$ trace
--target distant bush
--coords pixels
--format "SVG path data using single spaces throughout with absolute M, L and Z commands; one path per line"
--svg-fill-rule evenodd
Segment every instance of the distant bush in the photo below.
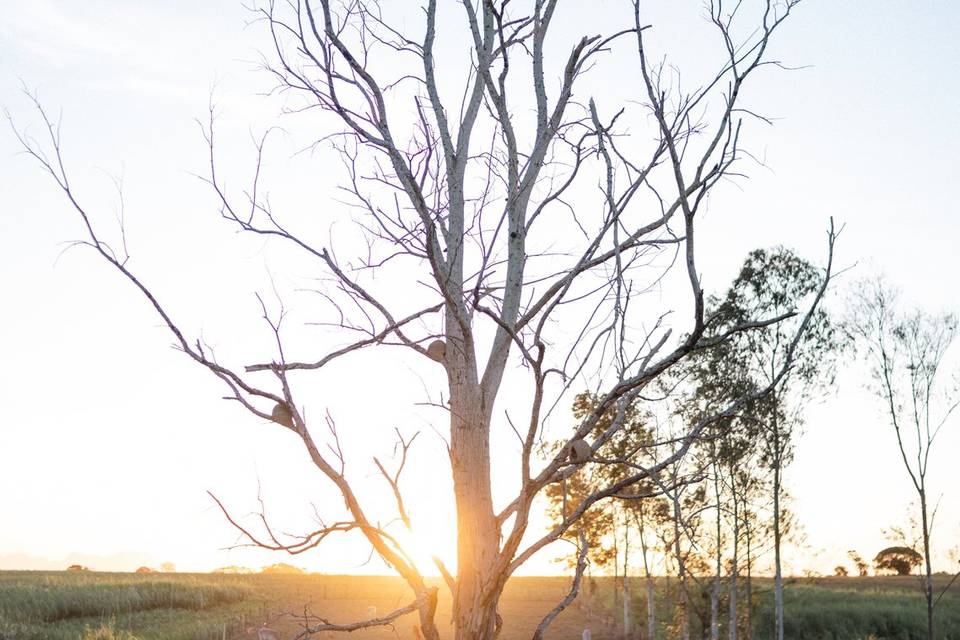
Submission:
M 250 574 L 254 573 L 253 569 L 246 567 L 233 565 L 213 569 L 211 573 L 220 574 Z
M 261 573 L 268 574 L 306 574 L 305 570 L 295 566 L 284 563 L 277 563 L 272 565 L 266 566 L 261 569 Z

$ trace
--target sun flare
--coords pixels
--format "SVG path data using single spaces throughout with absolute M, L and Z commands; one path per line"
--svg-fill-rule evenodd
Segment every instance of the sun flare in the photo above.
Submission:
M 414 526 L 412 530 L 403 529 L 394 535 L 406 555 L 423 575 L 437 576 L 441 573 L 435 560 L 439 560 L 448 571 L 456 572 L 456 555 L 453 530 L 447 526 L 429 526 L 435 523 Z

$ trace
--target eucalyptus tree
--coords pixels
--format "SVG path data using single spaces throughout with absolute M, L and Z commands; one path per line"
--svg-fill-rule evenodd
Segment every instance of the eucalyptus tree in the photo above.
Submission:
M 782 473 L 792 456 L 793 437 L 802 421 L 802 409 L 807 399 L 833 382 L 835 357 L 841 348 L 836 327 L 827 312 L 821 308 L 814 313 L 799 345 L 795 346 L 789 323 L 780 323 L 738 336 L 725 347 L 722 355 L 738 372 L 737 376 L 727 379 L 732 388 L 724 393 L 738 395 L 740 385 L 757 388 L 769 388 L 770 392 L 754 399 L 739 415 L 739 420 L 751 422 L 761 445 L 761 459 L 771 472 L 775 584 L 775 638 L 783 640 L 783 594 L 781 546 L 783 536 Z M 818 296 L 823 276 L 819 269 L 790 250 L 780 247 L 754 250 L 747 257 L 736 279 L 719 303 L 717 317 L 719 322 L 735 326 L 745 318 L 760 314 L 778 315 L 803 304 L 804 300 Z M 780 375 L 786 360 L 791 362 L 787 375 Z
M 759 388 L 770 388 L 770 393 L 756 396 L 737 413 L 716 422 L 697 448 L 703 470 L 707 470 L 713 498 L 713 577 L 710 592 L 710 638 L 717 640 L 720 635 L 720 607 L 725 550 L 730 553 L 728 631 L 731 640 L 737 639 L 739 627 L 738 601 L 739 551 L 742 517 L 750 513 L 746 500 L 751 488 L 757 486 L 754 469 L 749 467 L 749 460 L 761 459 L 772 471 L 772 526 L 774 541 L 777 626 L 782 626 L 782 587 L 779 549 L 785 529 L 783 519 L 781 473 L 790 456 L 790 430 L 784 421 L 787 415 L 796 423 L 799 413 L 787 403 L 799 400 L 818 383 L 831 377 L 816 368 L 816 362 L 830 363 L 827 354 L 836 347 L 828 317 L 819 311 L 805 337 L 791 372 L 776 385 L 770 386 L 785 354 L 786 334 L 773 327 L 721 343 L 697 353 L 675 369 L 680 391 L 675 397 L 676 413 L 686 424 L 693 424 L 738 397 L 742 397 Z M 711 298 L 707 306 L 715 310 L 709 332 L 720 333 L 756 312 L 777 314 L 797 306 L 817 292 L 820 275 L 812 265 L 784 248 L 754 251 L 749 254 L 735 280 L 724 296 Z M 724 530 L 724 521 L 728 521 L 729 537 Z M 724 538 L 729 538 L 729 549 L 725 549 Z
M 939 435 L 960 402 L 960 389 L 956 377 L 946 378 L 944 364 L 958 331 L 958 318 L 952 313 L 930 314 L 920 310 L 904 312 L 898 308 L 897 293 L 881 279 L 859 282 L 852 297 L 850 316 L 846 326 L 869 363 L 873 390 L 883 404 L 886 415 L 894 432 L 901 459 L 919 500 L 919 515 L 925 573 L 924 586 L 927 614 L 927 636 L 931 640 L 935 637 L 934 616 L 937 601 L 934 597 L 931 556 L 931 542 L 933 523 L 928 482 L 928 474 L 932 451 Z
M 709 638 L 716 640 L 720 637 L 720 606 L 723 570 L 723 555 L 725 550 L 724 515 L 732 515 L 730 543 L 732 548 L 729 603 L 730 637 L 735 640 L 737 631 L 737 554 L 740 531 L 737 486 L 740 466 L 759 440 L 755 421 L 745 420 L 739 415 L 732 415 L 723 420 L 716 421 L 697 450 L 701 468 L 707 475 L 713 499 L 713 577 L 710 592 L 710 609 Z M 677 369 L 681 379 L 678 385 L 682 390 L 675 398 L 677 415 L 687 424 L 694 423 L 713 412 L 717 406 L 726 405 L 731 399 L 749 394 L 756 388 L 749 374 L 750 368 L 743 362 L 744 354 L 735 341 L 725 341 L 690 358 Z M 727 310 L 722 308 L 714 316 L 718 320 L 710 331 L 723 331 L 723 315 Z M 716 310 L 721 306 L 716 298 L 711 298 L 708 305 Z M 749 405 L 743 409 L 749 412 Z
M 203 131 L 209 152 L 208 181 L 225 222 L 312 261 L 322 291 L 311 322 L 340 329 L 341 344 L 328 350 L 285 342 L 281 313 L 262 304 L 263 330 L 276 347 L 271 359 L 245 353 L 213 354 L 176 315 L 118 242 L 111 245 L 104 215 L 71 182 L 57 122 L 36 102 L 44 127 L 41 141 L 17 128 L 21 145 L 50 176 L 77 217 L 85 245 L 116 271 L 157 314 L 179 350 L 222 382 L 229 398 L 254 415 L 296 435 L 316 470 L 341 494 L 345 508 L 325 525 L 290 539 L 243 527 L 224 512 L 252 544 L 287 553 L 305 553 L 333 536 L 356 535 L 403 578 L 413 595 L 410 604 L 374 619 L 347 623 L 313 620 L 299 635 L 393 624 L 401 615 L 416 614 L 425 639 L 438 639 L 437 595 L 391 526 L 413 528 L 400 472 L 374 461 L 395 504 L 396 519 L 350 481 L 337 427 L 302 390 L 301 377 L 323 370 L 348 378 L 344 363 L 361 350 L 404 348 L 419 368 L 442 367 L 446 385 L 443 402 L 449 455 L 436 463 L 449 471 L 456 514 L 456 567 L 434 560 L 454 601 L 452 635 L 461 640 L 490 640 L 503 627 L 497 606 L 508 578 L 534 555 L 567 535 L 593 506 L 672 468 L 711 427 L 784 379 L 831 275 L 829 266 L 807 311 L 758 309 L 710 336 L 696 252 L 699 214 L 717 182 L 741 172 L 742 142 L 755 116 L 744 100 L 757 70 L 778 64 L 768 56 L 771 43 L 798 0 L 709 5 L 707 16 L 718 53 L 709 76 L 697 87 L 687 87 L 657 31 L 635 0 L 610 18 L 621 23 L 604 33 L 578 32 L 599 15 L 592 6 L 555 0 L 422 1 L 418 6 L 369 0 L 267 0 L 255 8 L 269 47 L 266 69 L 287 101 L 284 128 L 307 128 L 326 161 L 342 161 L 343 189 L 319 210 L 313 201 L 278 208 L 267 183 L 274 158 L 269 134 L 257 139 L 251 154 L 252 177 L 244 189 L 225 177 L 213 109 Z M 782 349 L 764 387 L 715 409 L 624 477 L 583 496 L 546 533 L 530 529 L 531 512 L 546 489 L 571 478 L 592 455 L 625 428 L 624 413 L 645 388 L 690 354 L 738 335 L 759 331 L 765 336 L 793 316 L 796 321 L 775 330 Z M 598 400 L 546 459 L 536 456 L 552 407 L 586 385 L 590 373 Z M 512 497 L 495 502 L 491 471 L 491 436 L 512 431 L 518 436 Z M 637 302 L 641 293 L 658 281 L 678 288 L 686 320 Z M 586 93 L 584 78 L 615 62 L 628 97 Z M 344 203 L 345 192 L 360 247 L 336 234 L 325 212 Z M 588 549 L 582 544 L 570 591 L 543 619 L 534 638 L 576 597 Z M 596 426 L 613 411 L 614 418 L 602 433 Z M 413 442 L 402 436 L 397 444 L 405 454 Z M 356 386 L 370 385 L 369 373 L 356 378 Z M 506 377 L 517 395 L 502 394 Z M 679 277 L 662 278 L 674 263 Z

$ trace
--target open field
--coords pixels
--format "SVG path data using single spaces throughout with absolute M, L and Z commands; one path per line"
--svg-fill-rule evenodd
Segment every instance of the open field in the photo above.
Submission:
M 407 603 L 410 599 L 399 579 L 384 577 L 357 577 L 306 575 L 126 574 L 112 573 L 0 572 L 0 638 L 7 640 L 215 640 L 253 637 L 244 631 L 265 621 L 292 636 L 306 605 L 315 614 L 339 623 L 364 618 L 372 605 L 381 614 Z M 924 611 L 916 577 L 802 578 L 788 581 L 786 592 L 786 636 L 792 640 L 920 639 L 924 634 Z M 500 609 L 505 620 L 502 640 L 528 639 L 541 618 L 561 598 L 567 587 L 566 578 L 516 578 L 509 584 Z M 622 637 L 622 630 L 612 624 L 614 601 L 613 583 L 608 577 L 585 583 L 581 599 L 555 621 L 548 638 L 579 638 L 582 629 L 589 625 L 596 640 Z M 941 601 L 938 611 L 941 640 L 960 640 L 960 595 L 954 589 Z M 757 640 L 767 638 L 772 622 L 769 580 L 755 581 L 754 629 Z M 403 618 L 395 627 L 355 633 L 349 637 L 365 640 L 412 639 L 415 617 Z M 676 586 L 661 578 L 657 583 L 661 638 L 669 638 L 670 611 L 668 593 Z M 632 588 L 636 620 L 642 628 L 644 606 L 639 579 Z M 450 599 L 441 595 L 438 618 L 442 632 L 449 617 Z M 694 629 L 700 626 L 694 611 Z

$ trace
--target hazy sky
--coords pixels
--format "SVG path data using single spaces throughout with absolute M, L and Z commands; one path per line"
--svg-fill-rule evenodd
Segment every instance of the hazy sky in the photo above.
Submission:
M 0 300 L 0 400 L 0 568 L 60 566 L 69 555 L 100 568 L 128 568 L 170 560 L 186 570 L 287 560 L 259 553 L 218 550 L 236 539 L 205 493 L 211 489 L 242 514 L 256 509 L 258 486 L 273 518 L 296 531 L 316 508 L 342 504 L 291 437 L 220 400 L 221 385 L 170 347 L 170 338 L 141 299 L 89 251 L 64 244 L 82 236 L 77 220 L 47 177 L 18 151 L 7 127 L 0 130 Z M 270 289 L 267 265 L 285 257 L 260 240 L 240 237 L 220 219 L 211 193 L 192 173 L 205 173 L 205 147 L 195 118 L 204 117 L 211 86 L 215 85 L 227 168 L 249 170 L 249 127 L 256 131 L 271 123 L 276 104 L 257 95 L 271 86 L 255 62 L 268 47 L 264 31 L 235 0 L 145 2 L 40 0 L 0 0 L 0 100 L 20 125 L 39 135 L 39 122 L 19 92 L 21 81 L 36 91 L 54 114 L 62 113 L 65 150 L 75 187 L 107 229 L 117 212 L 113 177 L 122 176 L 128 244 L 137 270 L 186 327 L 228 353 L 265 350 L 252 291 Z M 956 149 L 960 149 L 960 4 L 946 0 L 804 0 L 777 40 L 775 57 L 806 69 L 787 74 L 769 72 L 750 88 L 750 103 L 777 120 L 772 128 L 753 128 L 747 147 L 767 165 L 750 167 L 748 179 L 717 191 L 700 231 L 701 267 L 709 290 L 722 290 L 753 247 L 785 244 L 813 260 L 822 260 L 828 216 L 846 225 L 837 253 L 841 266 L 856 265 L 837 291 L 857 276 L 883 269 L 912 302 L 934 309 L 960 309 L 955 275 L 960 268 Z M 885 544 L 880 529 L 903 521 L 911 489 L 878 404 L 862 388 L 862 370 L 845 362 L 834 393 L 807 413 L 807 426 L 786 481 L 808 541 L 789 555 L 792 570 L 830 570 L 852 547 L 870 557 Z M 388 456 L 392 427 L 425 431 L 417 462 L 446 456 L 430 425 L 442 417 L 415 406 L 442 376 L 399 354 L 359 357 L 312 382 L 317 411 L 330 410 L 344 430 L 344 446 L 356 456 L 355 482 L 382 490 L 366 457 L 371 440 Z M 960 424 L 953 424 L 940 443 L 930 482 L 942 492 L 939 554 L 960 542 L 960 467 L 951 460 L 960 446 Z M 648 2 L 680 65 L 708 55 L 688 27 L 701 2 Z M 333 175 L 321 155 L 302 165 L 282 165 L 287 202 L 325 193 L 313 206 L 335 208 Z M 332 545 L 291 562 L 323 571 L 377 570 L 354 545 Z M 442 498 L 419 501 L 412 514 L 424 529 L 444 530 L 452 518 L 451 505 Z M 442 495 L 449 482 L 442 471 L 421 464 L 407 491 Z M 340 381 L 374 375 L 392 382 L 372 388 L 345 387 Z M 599 18 L 628 4 L 621 0 L 597 0 Z M 556 568 L 544 557 L 526 571 L 535 574 Z M 603 70 L 612 79 L 632 72 L 613 63 Z

